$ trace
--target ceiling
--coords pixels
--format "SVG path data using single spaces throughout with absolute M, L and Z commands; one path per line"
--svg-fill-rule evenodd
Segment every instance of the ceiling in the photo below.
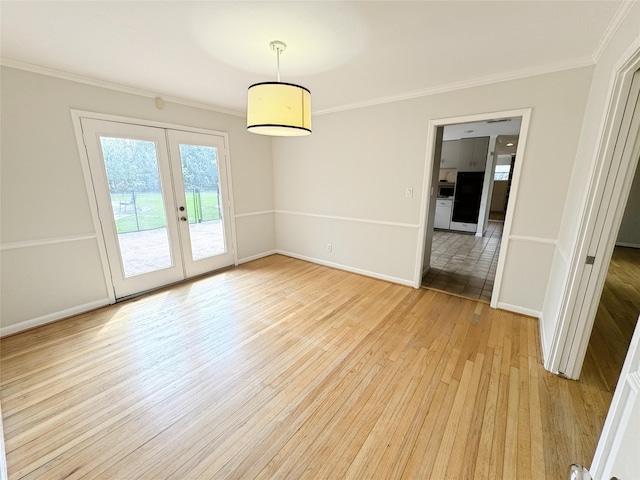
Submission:
M 487 121 L 474 122 L 454 124 L 445 126 L 443 132 L 443 140 L 453 140 L 463 138 L 467 138 L 494 135 L 519 135 L 522 119 L 521 117 L 494 119 Z
M 497 136 L 494 150 L 497 155 L 515 155 L 517 148 L 521 125 L 522 121 L 522 117 L 512 117 L 508 118 L 493 119 L 488 121 L 472 122 L 446 125 L 443 129 L 443 141 L 454 140 L 462 138 L 469 138 L 495 135 Z
M 268 46 L 271 40 L 280 40 L 289 45 L 281 57 L 281 81 L 301 84 L 311 90 L 315 114 L 489 82 L 592 64 L 628 5 L 618 0 L 590 1 L 490 1 L 255 1 L 140 1 L 136 2 L 120 1 L 0 1 L 2 64 L 54 73 L 85 77 L 88 81 L 135 89 L 170 100 L 182 99 L 241 115 L 246 109 L 246 92 L 248 85 L 276 78 L 276 55 Z

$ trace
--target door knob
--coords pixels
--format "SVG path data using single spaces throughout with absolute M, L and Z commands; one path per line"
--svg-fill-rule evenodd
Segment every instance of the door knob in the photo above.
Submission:
M 187 221 L 187 218 L 184 216 L 183 216 L 179 218 L 181 219 L 179 220 L 183 221 Z
M 575 464 L 571 464 L 570 469 L 569 480 L 592 480 L 592 477 L 587 469 L 581 465 Z
M 180 206 L 179 208 L 179 212 L 180 210 L 181 212 L 185 210 L 185 207 L 184 206 Z

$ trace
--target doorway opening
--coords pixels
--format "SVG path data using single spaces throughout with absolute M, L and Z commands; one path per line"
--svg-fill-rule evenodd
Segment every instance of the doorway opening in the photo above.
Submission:
M 425 254 L 421 286 L 490 303 L 495 285 L 508 205 L 513 183 L 516 157 L 522 124 L 522 115 L 471 122 L 449 123 L 438 127 L 432 174 L 435 197 L 435 210 L 433 223 L 427 222 Z

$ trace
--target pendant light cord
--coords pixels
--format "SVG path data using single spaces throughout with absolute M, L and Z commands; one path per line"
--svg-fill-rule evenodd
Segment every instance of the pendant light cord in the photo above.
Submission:
M 286 45 L 285 43 L 278 40 L 273 40 L 270 44 L 271 49 L 276 51 L 277 59 L 277 82 L 281 84 L 280 77 L 280 53 L 286 50 Z

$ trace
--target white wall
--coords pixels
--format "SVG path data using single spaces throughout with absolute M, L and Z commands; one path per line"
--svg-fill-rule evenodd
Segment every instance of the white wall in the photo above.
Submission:
M 275 250 L 271 148 L 270 138 L 246 133 L 244 118 L 167 102 L 163 110 L 156 109 L 153 98 L 135 95 L 10 68 L 2 67 L 1 219 L 2 268 L 1 321 L 2 334 L 105 304 L 107 293 L 90 209 L 70 114 L 71 108 L 228 132 L 229 138 L 239 261 Z
M 288 253 L 335 264 L 343 268 L 369 272 L 381 277 L 391 277 L 407 284 L 413 284 L 415 266 L 418 261 L 418 231 L 426 154 L 427 131 L 429 120 L 481 113 L 528 108 L 533 108 L 528 139 L 522 163 L 522 174 L 512 231 L 517 243 L 507 258 L 504 276 L 508 279 L 499 295 L 499 301 L 507 308 L 512 306 L 521 311 L 537 314 L 542 308 L 556 240 L 560 226 L 567 185 L 571 174 L 593 69 L 587 67 L 325 115 L 314 118 L 314 135 L 297 139 L 274 139 L 273 145 L 277 248 Z M 413 187 L 413 198 L 405 198 L 405 187 Z M 333 253 L 326 252 L 326 243 L 333 243 Z M 344 238 L 343 233 L 347 227 L 351 236 Z M 549 171 L 554 171 L 553 182 L 549 181 Z
M 617 245 L 640 248 L 640 168 L 637 167 L 631 189 L 618 234 Z
M 549 354 L 555 332 L 559 324 L 560 309 L 568 293 L 566 289 L 569 278 L 569 270 L 577 243 L 580 223 L 586 209 L 587 197 L 596 166 L 596 154 L 602 138 L 602 127 L 610 100 L 610 90 L 618 62 L 628 54 L 628 49 L 640 36 L 640 3 L 636 1 L 611 40 L 601 54 L 596 65 L 591 86 L 575 162 L 568 187 L 567 201 L 564 205 L 561 226 L 555 251 L 543 309 L 541 328 L 545 358 Z
M 529 107 L 533 109 L 512 231 L 512 249 L 505 264 L 505 280 L 498 298 L 502 306 L 537 315 L 544 307 L 547 281 L 563 277 L 553 261 L 558 251 L 555 245 L 563 220 L 566 187 L 572 175 L 593 68 L 586 67 L 314 117 L 314 134 L 308 137 L 271 139 L 246 133 L 243 118 L 167 102 L 165 110 L 156 110 L 153 99 L 9 68 L 2 68 L 2 283 L 2 327 L 9 327 L 34 320 L 52 318 L 102 303 L 107 293 L 97 255 L 96 242 L 69 113 L 71 108 L 219 130 L 229 132 L 239 260 L 248 259 L 276 250 L 295 256 L 407 284 L 413 284 L 415 267 L 422 252 L 418 252 L 422 183 L 427 162 L 426 147 L 428 120 Z M 405 187 L 413 188 L 413 198 L 405 198 Z M 549 182 L 548 171 L 554 171 L 554 182 Z M 326 251 L 327 242 L 333 245 L 333 252 Z

